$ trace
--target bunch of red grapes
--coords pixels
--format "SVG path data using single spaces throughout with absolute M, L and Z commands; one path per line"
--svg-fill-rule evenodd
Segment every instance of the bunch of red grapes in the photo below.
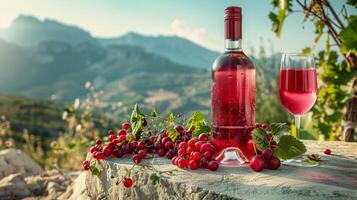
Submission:
M 109 131 L 109 140 L 107 144 L 103 144 L 102 140 L 97 140 L 94 146 L 90 147 L 90 152 L 93 159 L 100 160 L 105 158 L 114 157 L 120 158 L 127 154 L 132 154 L 132 159 L 135 164 L 141 164 L 142 159 L 146 158 L 148 154 L 156 153 L 160 157 L 166 156 L 167 159 L 172 159 L 172 163 L 183 169 L 188 168 L 192 170 L 197 169 L 200 167 L 214 171 L 218 169 L 218 164 L 214 159 L 213 155 L 216 153 L 214 146 L 209 141 L 208 135 L 203 133 L 197 138 L 192 138 L 192 132 L 194 131 L 194 127 L 189 130 L 185 130 L 183 126 L 179 125 L 174 127 L 179 134 L 174 142 L 170 137 L 168 131 L 161 131 L 161 133 L 157 135 L 152 135 L 150 131 L 146 133 L 145 137 L 141 137 L 137 140 L 128 138 L 127 132 L 130 127 L 130 123 L 126 122 L 122 124 L 122 128 L 117 134 L 112 130 Z M 133 179 L 126 177 L 121 181 L 125 187 L 131 187 L 133 184 Z M 82 164 L 84 170 L 89 170 L 91 166 L 89 161 L 85 160 Z
M 253 170 L 257 172 L 261 171 L 265 168 L 273 170 L 275 170 L 279 168 L 281 164 L 279 158 L 275 157 L 273 154 L 271 149 L 266 149 L 259 155 L 254 155 L 250 161 L 250 166 Z
M 269 169 L 274 170 L 278 169 L 281 165 L 280 159 L 274 156 L 273 153 L 272 149 L 276 148 L 277 143 L 273 139 L 266 131 L 268 128 L 268 124 L 258 124 L 257 123 L 256 128 L 261 128 L 265 131 L 266 135 L 266 138 L 269 142 L 269 148 L 262 150 L 264 151 L 259 151 L 256 147 L 253 140 L 251 138 L 248 142 L 248 147 L 249 149 L 253 149 L 256 153 L 257 155 L 253 156 L 250 161 L 250 166 L 253 170 L 257 172 L 261 171 L 265 168 Z
M 219 167 L 218 162 L 214 160 L 214 156 L 216 152 L 215 147 L 209 142 L 209 138 L 207 134 L 201 133 L 198 138 L 191 138 L 188 142 L 184 141 L 179 143 L 179 149 L 176 156 L 172 157 L 172 164 L 176 165 L 182 169 L 184 169 L 187 167 L 192 170 L 198 169 L 200 167 L 208 169 L 212 171 L 216 171 Z

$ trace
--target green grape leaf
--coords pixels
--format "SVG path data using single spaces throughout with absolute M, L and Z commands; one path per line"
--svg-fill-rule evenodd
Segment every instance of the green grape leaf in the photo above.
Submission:
M 150 176 L 150 180 L 152 181 L 153 185 L 157 185 L 155 184 L 159 181 L 160 177 L 155 173 L 152 173 Z
M 201 133 L 205 133 L 209 135 L 211 131 L 211 130 L 210 126 L 203 124 L 201 124 L 193 131 L 192 136 L 193 137 L 198 137 Z
M 192 134 L 192 137 L 197 137 L 200 135 L 198 134 L 205 133 L 210 134 L 211 129 L 210 128 L 206 123 L 206 121 L 204 115 L 200 112 L 195 112 L 189 119 L 187 123 L 187 129 L 191 129 L 192 127 L 196 127 L 195 128 Z
M 159 116 L 158 115 L 157 112 L 155 108 L 152 108 L 151 113 L 151 117 L 155 118 Z
M 252 135 L 253 140 L 256 146 L 259 150 L 263 150 L 268 148 L 269 146 L 269 142 L 266 136 L 267 136 L 266 132 L 261 128 L 256 128 L 258 129 L 253 130 Z
M 269 133 L 273 136 L 278 136 L 282 135 L 290 130 L 289 129 L 289 128 L 286 123 L 273 123 L 269 125 L 269 130 L 268 128 Z
M 100 172 L 98 168 L 97 167 L 92 165 L 91 167 L 90 165 L 90 170 L 92 175 L 99 176 L 100 174 Z
M 341 38 L 342 42 L 341 47 L 341 51 L 342 53 L 346 53 L 351 50 L 356 51 L 357 51 L 357 15 L 353 15 L 349 17 L 349 25 L 345 28 L 339 33 L 339 37 Z
M 175 117 L 173 113 L 170 113 L 169 117 L 167 119 L 168 122 L 173 123 L 175 119 Z
M 177 129 L 172 129 L 168 131 L 168 137 L 171 138 L 171 139 L 174 143 L 178 137 L 179 135 L 180 137 L 180 133 L 175 130 Z
M 299 140 L 290 135 L 283 135 L 285 136 L 281 136 L 276 148 L 273 151 L 274 156 L 278 157 L 282 159 L 291 159 L 301 155 L 305 153 L 306 152 L 306 148 L 304 144 Z
M 142 132 L 144 125 L 143 127 L 145 120 L 145 116 L 141 113 L 138 105 L 136 103 L 135 105 L 131 115 L 131 120 L 130 118 L 131 123 L 132 133 L 136 135 L 137 136 Z

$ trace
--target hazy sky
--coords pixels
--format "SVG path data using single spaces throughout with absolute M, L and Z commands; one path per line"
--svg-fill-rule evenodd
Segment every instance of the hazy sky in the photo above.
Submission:
M 169 35 L 175 34 L 189 39 L 207 47 L 217 50 L 223 50 L 223 25 L 224 7 L 231 5 L 235 5 L 243 7 L 243 47 L 249 52 L 252 47 L 256 48 L 262 43 L 260 38 L 263 38 L 263 44 L 268 45 L 268 40 L 273 44 L 275 51 L 283 51 L 292 52 L 299 51 L 304 47 L 312 43 L 314 38 L 312 25 L 308 23 L 303 24 L 302 19 L 302 13 L 294 14 L 289 17 L 285 26 L 280 40 L 276 39 L 274 34 L 271 30 L 271 23 L 268 18 L 268 14 L 272 7 L 269 0 L 6 0 L 0 0 L 0 27 L 8 27 L 12 20 L 20 14 L 31 14 L 41 19 L 48 18 L 54 19 L 69 24 L 75 24 L 89 31 L 95 36 L 107 37 L 120 35 L 129 31 L 134 31 L 145 34 L 156 35 L 160 34 Z M 332 0 L 334 6 L 339 10 L 344 0 Z M 348 11 L 357 13 L 351 7 Z M 321 44 L 319 48 L 323 48 Z

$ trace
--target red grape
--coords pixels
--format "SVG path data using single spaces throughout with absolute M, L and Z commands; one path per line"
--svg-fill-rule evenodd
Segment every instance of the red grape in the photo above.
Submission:
M 128 188 L 132 187 L 133 183 L 133 180 L 130 178 L 124 178 L 122 182 L 125 187 Z
M 260 155 L 255 155 L 257 156 L 253 156 L 250 162 L 250 166 L 253 170 L 257 172 L 262 171 L 265 165 L 265 163 L 264 158 Z

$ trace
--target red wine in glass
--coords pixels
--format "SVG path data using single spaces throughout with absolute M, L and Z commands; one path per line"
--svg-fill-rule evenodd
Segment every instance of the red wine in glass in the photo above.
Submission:
M 253 64 L 247 56 L 243 52 L 241 45 L 241 8 L 237 7 L 226 7 L 225 25 L 226 29 L 225 35 L 226 37 L 226 49 L 224 54 L 217 58 L 213 66 L 212 75 L 213 82 L 211 90 L 212 120 L 212 134 L 213 132 L 212 142 L 218 150 L 218 154 L 216 156 L 216 160 L 225 165 L 233 166 L 247 162 L 255 153 L 247 149 L 247 143 L 251 136 L 251 132 L 255 126 L 255 99 L 256 95 L 255 76 L 255 69 Z
M 295 53 L 286 53 L 282 55 L 279 78 L 279 96 L 282 104 L 285 109 L 289 112 L 295 116 L 296 137 L 299 138 L 300 126 L 300 120 L 302 115 L 310 110 L 313 106 L 317 98 L 317 87 L 318 89 L 316 71 L 313 56 L 308 56 L 303 54 Z M 303 158 L 296 158 L 289 160 L 283 161 L 283 164 L 297 166 L 308 167 L 317 166 Z
M 303 69 L 280 69 L 279 89 L 279 93 L 282 104 L 291 114 L 296 115 L 302 115 L 308 111 L 312 108 L 316 100 L 317 96 L 317 92 L 316 69 L 314 68 L 307 68 Z

